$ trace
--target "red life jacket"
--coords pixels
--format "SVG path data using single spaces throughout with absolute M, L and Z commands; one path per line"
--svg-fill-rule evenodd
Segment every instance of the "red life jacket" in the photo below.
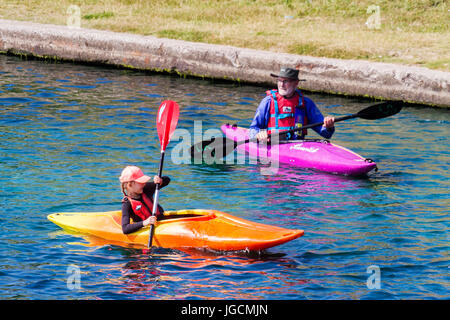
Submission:
M 143 220 L 145 220 L 151 216 L 152 215 L 153 203 L 152 199 L 151 199 L 143 193 L 142 196 L 144 203 L 138 200 L 133 199 L 130 197 L 125 197 L 124 200 L 126 199 L 130 202 L 133 212 Z M 160 214 L 159 208 L 157 208 L 156 216 L 159 216 Z
M 305 103 L 303 95 L 299 90 L 296 90 L 294 94 L 291 98 L 287 99 L 280 95 L 277 90 L 272 90 L 265 92 L 272 97 L 270 105 L 270 110 L 269 112 L 270 116 L 267 129 L 269 134 L 273 131 L 280 131 L 278 132 L 294 129 L 296 124 L 295 113 L 296 108 L 305 108 Z M 308 121 L 307 122 L 306 111 L 302 125 L 306 125 Z M 307 130 L 303 128 L 302 132 L 303 136 L 307 134 Z

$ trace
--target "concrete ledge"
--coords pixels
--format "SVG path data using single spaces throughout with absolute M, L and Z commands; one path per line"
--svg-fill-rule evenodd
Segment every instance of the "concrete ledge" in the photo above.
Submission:
M 376 63 L 364 61 L 320 58 L 277 53 L 218 45 L 213 45 L 129 34 L 54 25 L 49 25 L 0 19 L 0 51 L 77 61 L 117 65 L 155 71 L 173 71 L 183 74 L 204 77 L 219 78 L 252 83 L 269 84 L 274 85 L 269 73 L 279 71 L 280 65 L 295 66 L 300 69 L 301 77 L 308 80 L 300 83 L 303 89 L 329 93 L 397 100 L 450 108 L 450 73 L 422 68 L 383 63 Z

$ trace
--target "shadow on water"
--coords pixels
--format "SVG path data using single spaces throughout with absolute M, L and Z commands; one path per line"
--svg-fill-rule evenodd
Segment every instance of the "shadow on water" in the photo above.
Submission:
M 93 248 L 110 247 L 124 254 L 136 255 L 134 254 L 146 254 L 150 256 L 167 255 L 183 253 L 195 259 L 213 259 L 219 257 L 240 257 L 244 259 L 267 261 L 284 257 L 287 255 L 282 252 L 277 252 L 275 247 L 267 250 L 249 251 L 250 250 L 224 251 L 214 250 L 207 248 L 175 248 L 177 249 L 156 247 L 148 248 L 144 246 L 136 244 L 124 243 L 112 240 L 107 240 L 94 236 L 64 229 L 62 230 L 55 231 L 49 234 L 52 237 L 67 235 L 73 236 L 77 238 L 81 238 L 85 242 L 73 241 L 67 242 L 68 246 L 80 246 L 88 248 Z

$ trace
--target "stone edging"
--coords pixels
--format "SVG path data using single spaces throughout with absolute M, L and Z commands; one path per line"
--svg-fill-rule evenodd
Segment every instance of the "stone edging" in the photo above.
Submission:
M 441 71 L 430 70 L 426 68 L 353 60 L 342 60 L 285 54 L 219 45 L 214 45 L 130 34 L 105 31 L 0 19 L 0 51 L 18 53 L 42 57 L 54 57 L 58 59 L 107 64 L 159 71 L 174 71 L 181 74 L 205 77 L 226 79 L 251 83 L 272 84 L 271 72 L 277 72 L 281 66 L 292 66 L 300 69 L 301 77 L 308 81 L 300 82 L 301 88 L 312 91 L 395 100 L 450 108 L 450 73 Z

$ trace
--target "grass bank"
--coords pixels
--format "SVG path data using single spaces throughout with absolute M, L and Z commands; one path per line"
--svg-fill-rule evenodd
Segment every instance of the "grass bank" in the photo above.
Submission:
M 450 7 L 447 1 L 429 0 L 362 0 L 358 1 L 340 0 L 140 0 L 19 0 L 0 0 L 0 18 L 55 24 L 80 23 L 81 27 L 133 33 L 198 42 L 219 44 L 320 57 L 347 59 L 360 59 L 420 66 L 450 72 Z

